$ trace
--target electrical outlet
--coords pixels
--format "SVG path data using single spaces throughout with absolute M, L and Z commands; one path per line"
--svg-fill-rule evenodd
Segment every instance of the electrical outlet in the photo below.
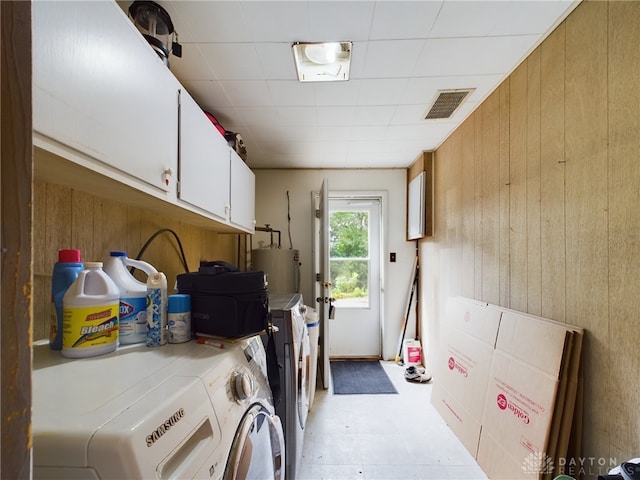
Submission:
M 396 253 L 394 252 L 390 252 L 390 262 L 396 262 Z

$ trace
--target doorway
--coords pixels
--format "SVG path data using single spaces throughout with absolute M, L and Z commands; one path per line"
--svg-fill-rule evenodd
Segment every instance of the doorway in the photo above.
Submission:
M 382 346 L 381 289 L 382 284 L 381 265 L 381 211 L 381 197 L 372 195 L 344 194 L 333 192 L 329 195 L 328 208 L 328 240 L 329 276 L 331 284 L 331 295 L 330 318 L 328 322 L 329 352 L 330 358 L 382 358 Z

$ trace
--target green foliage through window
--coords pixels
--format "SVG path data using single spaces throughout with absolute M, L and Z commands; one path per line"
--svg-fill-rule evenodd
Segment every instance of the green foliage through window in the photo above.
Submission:
M 332 290 L 332 296 L 338 299 L 351 299 L 368 297 L 369 243 L 369 216 L 367 211 L 338 211 L 330 213 L 329 237 L 330 243 L 330 255 Z

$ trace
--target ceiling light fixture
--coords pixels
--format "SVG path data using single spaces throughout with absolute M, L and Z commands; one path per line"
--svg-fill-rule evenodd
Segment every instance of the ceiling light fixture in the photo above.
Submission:
M 305 43 L 296 42 L 292 45 L 299 82 L 345 81 L 349 79 L 352 44 L 352 42 L 339 42 Z

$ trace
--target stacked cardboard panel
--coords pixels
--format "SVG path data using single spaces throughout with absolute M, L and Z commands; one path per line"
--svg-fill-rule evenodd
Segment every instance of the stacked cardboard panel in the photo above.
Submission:
M 449 299 L 443 331 L 443 350 L 434 371 L 433 404 L 490 478 L 550 478 L 561 471 L 562 465 L 570 464 L 567 460 L 572 431 L 577 431 L 574 416 L 579 382 L 582 330 L 560 323 L 460 297 Z

